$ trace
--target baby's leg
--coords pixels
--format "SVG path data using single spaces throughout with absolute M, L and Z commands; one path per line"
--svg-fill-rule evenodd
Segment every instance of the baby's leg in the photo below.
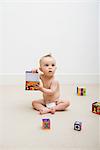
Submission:
M 64 110 L 68 107 L 70 106 L 70 102 L 68 101 L 58 101 L 56 107 L 55 105 L 55 110 L 58 111 Z
M 51 110 L 46 107 L 45 106 L 43 99 L 38 99 L 40 100 L 33 100 L 32 103 L 33 108 L 39 111 L 41 115 L 42 114 L 45 114 L 51 112 Z

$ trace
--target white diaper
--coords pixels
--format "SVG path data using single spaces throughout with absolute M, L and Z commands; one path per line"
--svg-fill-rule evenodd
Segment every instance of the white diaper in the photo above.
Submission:
M 53 103 L 48 103 L 47 102 L 46 107 L 50 109 L 56 106 L 55 102 L 51 102 Z

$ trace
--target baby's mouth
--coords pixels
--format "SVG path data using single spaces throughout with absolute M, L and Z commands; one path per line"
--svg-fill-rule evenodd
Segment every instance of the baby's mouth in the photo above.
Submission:
M 48 71 L 51 72 L 53 71 Z

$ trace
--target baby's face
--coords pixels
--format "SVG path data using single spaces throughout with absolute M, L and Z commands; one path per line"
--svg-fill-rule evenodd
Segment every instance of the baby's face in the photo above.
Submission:
M 45 57 L 41 60 L 40 69 L 46 76 L 53 76 L 55 72 L 56 68 L 56 62 L 54 58 L 52 57 Z

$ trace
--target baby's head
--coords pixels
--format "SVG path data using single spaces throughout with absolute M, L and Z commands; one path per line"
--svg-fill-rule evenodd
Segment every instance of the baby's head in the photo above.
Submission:
M 40 62 L 40 71 L 41 71 L 47 76 L 53 76 L 55 72 L 56 68 L 56 61 L 52 55 L 50 54 L 44 56 L 40 59 L 39 64 Z

